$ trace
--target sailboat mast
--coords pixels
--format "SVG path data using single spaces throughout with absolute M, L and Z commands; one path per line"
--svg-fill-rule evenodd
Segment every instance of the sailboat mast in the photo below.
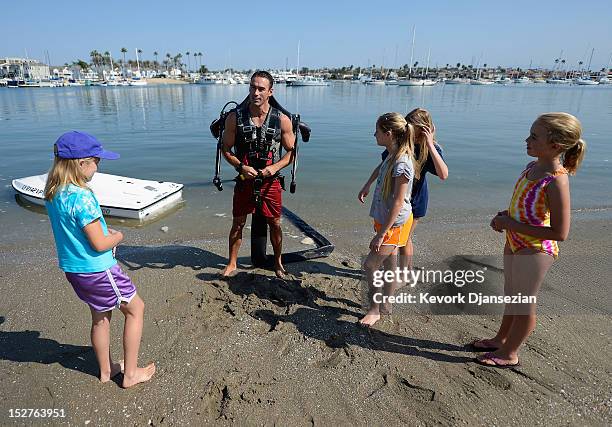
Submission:
M 397 70 L 398 51 L 398 46 L 396 43 L 395 50 L 395 54 L 394 65 L 394 69 Z
M 110 75 L 114 80 L 114 68 L 112 58 L 112 54 L 113 53 L 109 52 L 110 66 L 111 67 L 110 71 Z
M 139 61 L 138 52 L 138 48 L 135 48 L 137 64 L 137 66 L 139 77 L 140 75 L 140 70 Z
M 587 71 L 589 75 L 589 79 L 590 77 L 590 69 L 593 56 L 594 52 L 594 47 L 591 52 L 591 53 L 587 68 Z
M 424 78 L 427 79 L 428 70 L 430 59 L 430 48 L 428 48 L 428 54 L 427 58 L 426 69 Z
M 299 78 L 299 74 L 300 58 L 300 41 L 298 41 L 297 54 L 297 63 L 296 74 Z
M 416 29 L 416 25 L 414 25 L 413 28 L 413 35 L 412 40 L 411 53 L 409 65 L 409 73 L 408 78 L 410 79 L 412 76 L 413 57 L 414 51 L 415 39 Z

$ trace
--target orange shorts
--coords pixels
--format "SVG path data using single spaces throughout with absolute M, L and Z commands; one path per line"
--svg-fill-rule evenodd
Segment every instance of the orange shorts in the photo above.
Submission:
M 410 233 L 412 226 L 413 219 L 413 215 L 411 214 L 408 220 L 402 226 L 393 227 L 387 231 L 383 239 L 382 245 L 391 245 L 399 247 L 403 247 L 406 246 Z M 377 233 L 380 230 L 382 225 L 375 221 L 374 222 L 374 229 Z

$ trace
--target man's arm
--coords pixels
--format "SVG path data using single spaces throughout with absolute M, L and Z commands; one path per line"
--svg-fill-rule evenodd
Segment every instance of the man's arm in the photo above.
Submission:
M 284 156 L 276 163 L 265 168 L 261 171 L 264 177 L 273 176 L 293 161 L 293 153 L 295 142 L 295 136 L 293 132 L 291 120 L 285 115 L 281 113 L 280 117 L 281 127 L 281 143 L 286 152 Z
M 241 161 L 236 157 L 232 151 L 233 146 L 235 145 L 237 125 L 237 121 L 235 112 L 231 112 L 227 117 L 225 121 L 225 125 L 222 143 L 222 152 L 224 157 L 229 164 L 236 168 L 240 165 Z M 249 166 L 243 165 L 240 173 L 249 180 L 257 176 L 257 171 L 253 168 Z

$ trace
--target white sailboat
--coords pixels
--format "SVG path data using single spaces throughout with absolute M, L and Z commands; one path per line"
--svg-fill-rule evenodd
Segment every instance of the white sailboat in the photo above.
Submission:
M 561 77 L 562 72 L 561 68 L 565 62 L 563 58 L 563 54 L 564 50 L 562 49 L 560 53 L 559 58 L 555 59 L 555 64 L 551 73 L 550 77 L 546 79 L 546 83 L 551 84 L 559 85 L 560 84 L 567 84 L 571 83 L 571 80 L 565 77 Z
M 578 77 L 575 81 L 576 84 L 586 86 L 592 86 L 597 85 L 601 82 L 597 81 L 591 80 L 590 75 L 590 68 L 594 51 L 594 47 L 591 52 L 590 58 L 587 67 L 587 71 L 586 69 L 587 76 L 585 76 L 583 72 L 580 77 Z
M 209 73 L 202 76 L 198 79 L 196 83 L 202 85 L 212 85 L 223 84 L 223 80 L 219 77 L 213 73 Z
M 141 72 L 139 64 L 138 50 L 137 48 L 135 49 L 136 53 L 137 67 L 137 71 L 134 75 L 133 73 L 131 80 L 129 81 L 129 85 L 132 86 L 143 86 L 147 85 L 147 81 L 141 78 Z
M 412 79 L 412 73 L 413 57 L 415 40 L 416 30 L 416 26 L 413 26 L 413 34 L 410 60 L 409 67 L 408 79 L 399 79 L 397 85 L 400 86 L 433 86 L 436 82 L 427 78 L 428 69 L 430 56 L 430 48 L 428 52 L 427 64 L 425 74 L 422 78 Z
M 288 87 L 289 86 L 329 86 L 329 83 L 325 81 L 322 77 L 317 77 L 309 75 L 304 76 L 300 76 L 290 84 L 287 82 Z
M 469 81 L 470 85 L 490 85 L 494 83 L 493 81 L 486 79 L 482 79 L 481 76 L 481 72 L 480 63 L 482 59 L 482 54 L 479 60 L 477 65 L 476 78 Z
M 454 85 L 463 84 L 467 84 L 470 82 L 466 79 L 464 79 L 459 77 L 455 77 L 455 78 L 445 80 L 444 82 L 445 84 Z
M 524 76 L 516 78 L 515 78 L 512 80 L 514 84 L 527 84 L 531 83 L 531 81 L 528 77 Z
M 611 66 L 612 64 L 612 55 L 611 53 L 607 67 L 605 69 L 605 73 L 602 77 L 601 72 L 600 74 L 599 83 L 603 85 L 608 84 L 612 84 L 612 79 L 608 78 L 608 74 Z
M 297 87 L 302 86 L 329 86 L 329 83 L 322 78 L 308 75 L 301 76 L 299 73 L 300 46 L 300 43 L 298 40 L 297 59 L 297 75 L 296 79 L 290 82 L 288 80 L 286 83 L 287 86 L 293 86 Z

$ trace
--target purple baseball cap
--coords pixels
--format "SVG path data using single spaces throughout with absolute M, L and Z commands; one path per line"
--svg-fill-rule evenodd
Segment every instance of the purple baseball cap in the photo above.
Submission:
M 84 132 L 74 131 L 69 131 L 60 136 L 55 143 L 54 148 L 55 155 L 61 158 L 68 159 L 75 159 L 91 157 L 97 157 L 102 159 L 115 160 L 121 156 L 117 153 L 104 150 L 101 143 L 92 135 Z

